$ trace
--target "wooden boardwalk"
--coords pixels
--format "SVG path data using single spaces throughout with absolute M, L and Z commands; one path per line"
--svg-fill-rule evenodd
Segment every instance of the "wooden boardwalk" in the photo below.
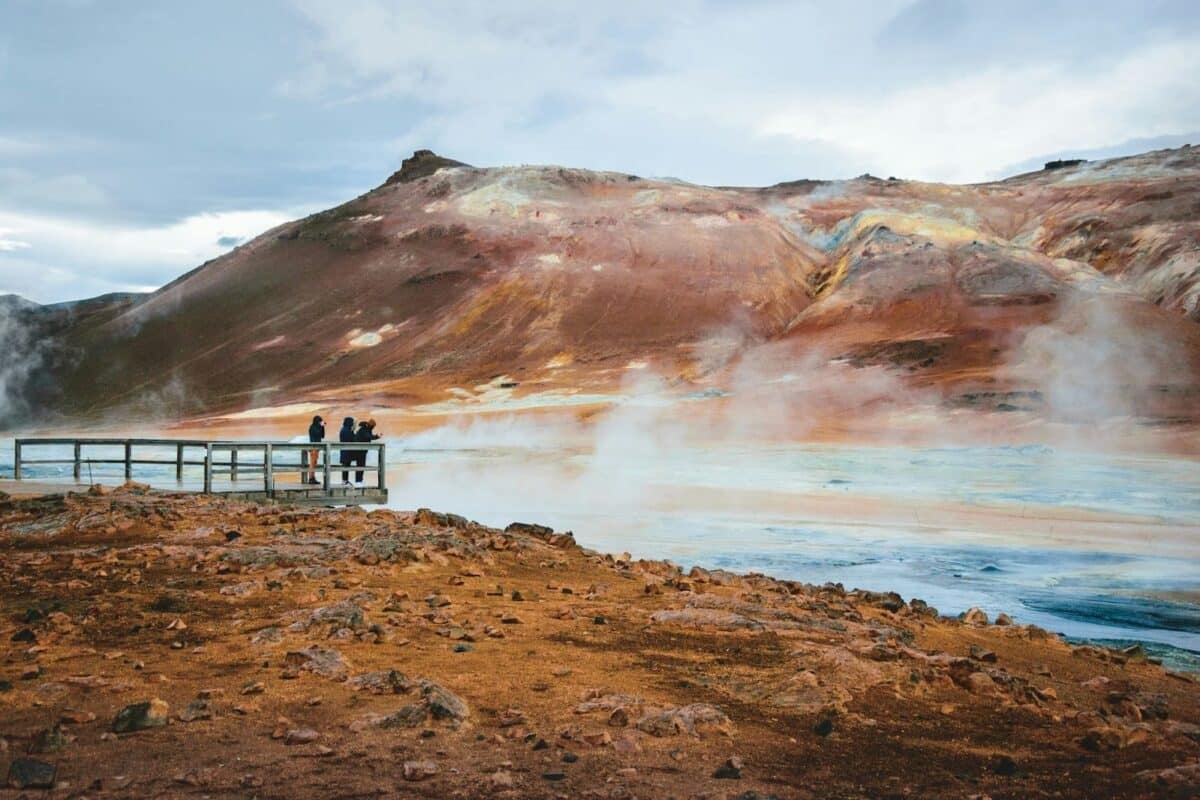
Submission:
M 386 447 L 382 442 L 313 443 L 213 440 L 82 438 L 21 438 L 14 441 L 13 480 L 0 480 L 0 490 L 15 496 L 85 490 L 94 483 L 112 486 L 132 479 L 164 491 L 207 494 L 254 501 L 312 505 L 355 505 L 387 503 Z M 369 475 L 369 485 L 350 485 L 341 480 L 342 473 Z M 360 455 L 361 464 L 340 464 L 342 452 Z

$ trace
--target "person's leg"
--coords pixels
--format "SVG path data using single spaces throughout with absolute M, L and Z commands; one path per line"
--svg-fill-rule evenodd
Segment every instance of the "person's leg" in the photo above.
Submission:
M 315 450 L 310 451 L 310 473 L 309 482 L 313 484 L 318 482 L 316 475 L 317 471 L 318 457 L 319 451 L 314 449 Z
M 366 462 L 366 451 L 358 451 L 357 455 L 356 464 L 359 466 L 365 466 Z M 355 481 L 360 484 L 363 482 L 364 472 L 361 470 L 357 470 L 355 474 Z

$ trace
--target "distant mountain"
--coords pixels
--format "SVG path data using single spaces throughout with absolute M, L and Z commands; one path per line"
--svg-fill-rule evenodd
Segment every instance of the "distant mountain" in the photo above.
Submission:
M 1145 367 L 1114 381 L 1154 395 L 1138 412 L 1171 416 L 1194 403 L 1200 351 L 1200 149 L 1182 148 L 1111 160 L 1069 164 L 983 185 L 957 186 L 864 177 L 842 182 L 797 181 L 764 188 L 714 188 L 624 174 L 545 166 L 476 168 L 420 150 L 380 187 L 334 209 L 280 226 L 145 297 L 104 298 L 58 313 L 45 329 L 55 348 L 36 402 L 70 416 L 125 410 L 167 417 L 298 401 L 366 398 L 401 406 L 473 395 L 500 379 L 529 392 L 612 392 L 644 365 L 681 385 L 725 385 L 749 354 L 767 355 L 778 374 L 814 359 L 885 369 L 954 399 L 1043 388 L 1029 366 L 1062 339 Z

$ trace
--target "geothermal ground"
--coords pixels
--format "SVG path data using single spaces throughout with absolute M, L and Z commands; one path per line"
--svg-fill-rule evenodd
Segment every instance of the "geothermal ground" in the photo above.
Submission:
M 546 798 L 1187 797 L 1200 789 L 1200 697 L 1194 679 L 1150 663 L 1139 647 L 1124 652 L 1067 644 L 1045 631 L 974 612 L 950 620 L 918 600 L 633 559 L 583 550 L 572 537 L 530 524 L 494 529 L 436 512 L 299 510 L 155 493 L 133 484 L 118 490 L 0 501 L 0 631 L 9 643 L 1 668 L 0 729 L 10 785 L 62 797 L 542 797 Z

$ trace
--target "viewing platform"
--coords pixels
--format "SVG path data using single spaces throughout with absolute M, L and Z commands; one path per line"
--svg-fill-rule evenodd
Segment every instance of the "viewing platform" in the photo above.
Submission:
M 12 481 L 0 479 L 0 490 L 14 494 L 82 490 L 93 484 L 119 484 L 132 479 L 163 491 L 218 495 L 234 499 L 304 505 L 374 505 L 387 503 L 386 472 L 386 446 L 379 442 L 289 442 L 132 438 L 19 438 L 14 441 Z M 341 464 L 343 452 L 360 458 L 360 464 Z M 356 481 L 356 473 L 364 480 Z

